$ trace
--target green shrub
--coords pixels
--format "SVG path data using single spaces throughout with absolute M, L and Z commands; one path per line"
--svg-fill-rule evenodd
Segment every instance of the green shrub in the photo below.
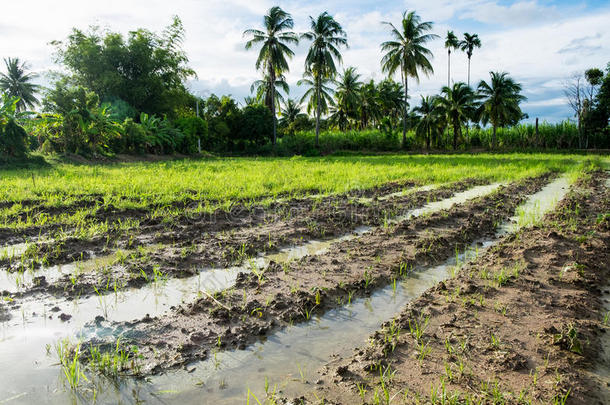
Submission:
M 14 119 L 10 119 L 7 123 L 0 128 L 0 154 L 15 157 L 22 157 L 26 155 L 28 149 L 26 145 L 26 142 L 28 135 L 24 128 L 19 125 Z
M 53 145 L 49 139 L 46 139 L 40 148 L 40 149 L 43 154 L 48 155 L 53 154 L 55 151 Z
M 262 146 L 271 140 L 273 132 L 273 118 L 272 114 L 268 108 L 262 105 L 250 105 L 245 107 L 236 121 L 235 129 L 233 134 L 233 141 L 241 150 L 254 146 Z
M 280 139 L 278 143 L 277 152 L 283 155 L 288 155 L 295 154 L 309 156 L 332 153 L 338 151 L 396 151 L 401 149 L 401 142 L 402 134 L 394 132 L 384 132 L 376 130 L 365 130 L 361 131 L 349 131 L 345 132 L 333 131 L 321 132 L 319 139 L 319 149 L 315 145 L 315 132 L 311 131 L 305 132 L 299 132 L 293 135 L 286 135 Z M 414 135 L 410 132 L 407 139 L 408 141 L 407 147 L 412 144 Z
M 183 153 L 188 154 L 194 154 L 198 152 L 198 140 L 201 140 L 202 147 L 209 145 L 208 132 L 208 126 L 207 122 L 200 118 L 196 117 L 185 117 L 175 121 L 174 125 L 185 135 L 180 145 L 178 145 L 178 150 Z

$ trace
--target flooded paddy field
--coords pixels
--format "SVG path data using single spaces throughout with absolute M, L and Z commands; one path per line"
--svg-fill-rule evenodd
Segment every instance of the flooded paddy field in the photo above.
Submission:
M 582 404 L 604 398 L 602 389 L 608 378 L 607 348 L 608 230 L 608 173 L 599 159 L 571 156 L 533 155 L 457 156 L 252 160 L 250 170 L 237 158 L 233 167 L 225 162 L 162 163 L 158 180 L 144 167 L 124 167 L 133 179 L 106 180 L 115 167 L 93 169 L 70 182 L 64 178 L 75 168 L 62 168 L 63 173 L 39 173 L 38 190 L 32 190 L 12 172 L 2 184 L 0 270 L 0 403 L 321 403 L 440 403 L 441 398 L 482 403 L 502 394 L 507 403 L 547 403 L 564 397 Z M 314 179 L 301 174 L 307 168 Z

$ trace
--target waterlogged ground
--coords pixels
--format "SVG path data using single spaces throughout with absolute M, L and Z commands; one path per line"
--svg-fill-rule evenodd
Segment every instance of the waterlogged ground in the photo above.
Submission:
M 607 173 L 591 172 L 599 162 L 574 156 L 520 155 L 474 157 L 390 157 L 247 161 L 261 173 L 232 178 L 246 166 L 219 161 L 162 163 L 158 180 L 143 166 L 84 168 L 63 167 L 36 174 L 38 193 L 21 181 L 15 172 L 6 178 L 20 190 L 1 204 L 4 242 L 0 254 L 0 377 L 0 403 L 240 403 L 248 400 L 272 403 L 329 400 L 336 402 L 376 402 L 387 390 L 394 402 L 431 401 L 430 390 L 445 375 L 433 335 L 428 342 L 434 360 L 427 378 L 403 373 L 418 367 L 411 364 L 415 348 L 404 313 L 428 303 L 431 290 L 458 303 L 462 296 L 441 293 L 467 270 L 490 262 L 490 274 L 496 274 L 495 257 L 510 245 L 512 257 L 522 255 L 521 241 L 545 242 L 547 262 L 558 248 L 552 235 L 535 223 L 586 230 L 583 243 L 607 249 Z M 569 388 L 577 382 L 596 394 L 607 376 L 607 362 L 577 361 L 574 373 L 565 374 L 566 356 L 560 351 L 551 358 L 565 380 L 554 389 L 529 390 L 531 400 L 544 402 L 560 394 L 579 400 L 597 398 Z M 583 356 L 588 359 L 607 346 L 588 321 L 577 327 L 591 345 Z M 545 316 L 556 316 L 560 325 L 581 321 L 573 313 L 557 312 L 552 302 Z M 601 309 L 603 304 L 596 289 L 579 291 L 587 305 Z M 446 390 L 475 386 L 477 370 L 471 379 L 445 381 Z M 529 388 L 525 380 L 510 378 L 503 392 Z M 530 346 L 522 353 L 513 345 L 510 349 L 534 363 L 538 361 Z M 397 378 L 379 385 L 378 371 Z M 190 177 L 192 172 L 210 179 L 204 186 Z M 315 171 L 313 181 L 300 175 L 303 168 Z M 594 228 L 583 219 L 597 214 L 598 226 Z M 557 213 L 571 203 L 573 218 Z M 510 356 L 506 343 L 492 355 Z M 435 310 L 423 311 L 436 329 Z M 474 370 L 488 358 L 469 358 Z M 597 267 L 607 268 L 607 257 L 599 254 Z M 469 325 L 459 310 L 456 325 Z M 104 181 L 109 174 L 118 176 L 116 184 Z M 575 198 L 573 193 L 588 193 L 589 200 Z M 539 372 L 547 385 L 551 371 Z M 131 187 L 122 174 L 135 176 Z M 418 397 L 404 396 L 406 387 Z M 405 350 L 387 352 L 388 345 Z M 532 272 L 535 282 L 546 283 Z M 563 200 L 571 188 L 569 204 Z

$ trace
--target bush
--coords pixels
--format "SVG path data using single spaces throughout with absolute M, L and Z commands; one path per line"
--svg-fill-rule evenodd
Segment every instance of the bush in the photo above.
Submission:
M 17 123 L 14 119 L 10 119 L 3 127 L 0 127 L 0 154 L 15 157 L 24 157 L 27 152 L 26 142 L 28 135 L 24 128 L 17 124 Z
M 137 111 L 130 104 L 123 100 L 118 98 L 112 98 L 112 99 L 104 101 L 101 106 L 109 111 L 109 117 L 113 120 L 117 122 L 122 122 L 128 118 L 135 118 L 137 115 Z
M 300 132 L 293 135 L 286 135 L 279 140 L 277 149 L 277 153 L 284 155 L 290 155 L 295 154 L 307 156 L 317 155 L 321 152 L 325 154 L 343 150 L 352 151 L 397 151 L 401 149 L 401 143 L 402 135 L 394 132 L 384 132 L 376 130 L 364 130 L 362 131 L 351 131 L 343 132 L 333 131 L 321 132 L 319 139 L 319 148 L 315 148 L 315 132 L 311 131 L 305 132 Z M 408 141 L 408 147 L 412 142 L 413 138 L 413 134 L 409 132 Z
M 40 149 L 43 154 L 48 155 L 53 154 L 55 151 L 53 145 L 49 139 L 48 139 L 46 140 L 45 140 Z
M 273 128 L 273 116 L 269 109 L 262 105 L 250 105 L 245 107 L 240 115 L 236 120 L 236 125 L 234 129 L 233 138 L 235 144 L 240 145 L 242 150 L 249 147 L 258 146 L 259 147 L 272 140 Z
M 142 126 L 131 119 L 126 119 L 123 124 L 123 130 L 120 139 L 120 144 L 112 146 L 116 152 L 124 152 L 128 153 L 141 154 L 146 152 L 145 144 L 146 140 L 146 132 Z
M 190 154 L 194 154 L 198 152 L 198 140 L 201 140 L 202 147 L 209 144 L 208 133 L 208 126 L 207 122 L 200 118 L 196 117 L 185 117 L 175 121 L 174 125 L 185 135 L 180 145 L 178 145 L 178 149 L 181 153 Z

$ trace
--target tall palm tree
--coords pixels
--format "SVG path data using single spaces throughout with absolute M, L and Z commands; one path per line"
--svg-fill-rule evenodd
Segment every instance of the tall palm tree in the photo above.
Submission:
M 28 67 L 25 62 L 21 62 L 19 58 L 5 58 L 4 61 L 6 67 L 7 73 L 0 73 L 0 89 L 11 97 L 20 98 L 16 106 L 17 112 L 23 111 L 28 108 L 32 108 L 39 102 L 35 95 L 39 91 L 39 86 L 30 82 L 38 76 L 33 73 L 26 73 Z
M 432 56 L 432 52 L 424 46 L 427 42 L 439 36 L 432 34 L 426 34 L 426 32 L 432 29 L 432 22 L 421 22 L 421 18 L 414 11 L 408 12 L 404 11 L 402 19 L 400 29 L 396 28 L 392 23 L 388 22 L 383 23 L 389 26 L 393 40 L 382 43 L 381 48 L 385 54 L 382 59 L 382 70 L 392 76 L 398 70 L 400 70 L 404 88 L 404 97 L 405 101 L 403 109 L 403 146 L 406 146 L 407 119 L 408 89 L 408 77 L 411 76 L 419 83 L 419 70 L 427 75 L 433 73 L 433 68 L 429 60 Z
M 461 134 L 461 126 L 469 120 L 473 115 L 477 107 L 476 100 L 476 96 L 472 89 L 465 83 L 461 82 L 456 82 L 452 87 L 444 86 L 441 92 L 442 96 L 437 99 L 438 105 L 446 116 L 447 120 L 453 127 L 453 150 L 457 149 L 457 145 L 458 135 Z
M 482 100 L 481 109 L 481 117 L 483 124 L 491 123 L 493 128 L 492 143 L 492 148 L 496 148 L 496 132 L 498 127 L 512 124 L 518 122 L 521 118 L 523 114 L 518 104 L 527 98 L 520 94 L 522 86 L 509 77 L 507 72 L 490 72 L 491 78 L 489 85 L 486 81 L 481 81 L 478 86 L 478 91 Z
M 470 87 L 470 76 L 471 56 L 472 58 L 474 48 L 481 48 L 481 42 L 477 34 L 473 34 L 465 33 L 464 36 L 464 40 L 460 41 L 459 46 L 462 51 L 466 52 L 468 59 L 468 79 L 467 83 Z
M 245 48 L 250 49 L 256 45 L 261 44 L 261 48 L 256 63 L 256 68 L 263 70 L 269 83 L 268 88 L 274 90 L 276 78 L 289 71 L 289 67 L 287 59 L 294 57 L 294 52 L 290 49 L 289 45 L 298 43 L 298 37 L 294 32 L 290 31 L 294 26 L 294 22 L 290 14 L 284 11 L 280 7 L 276 6 L 270 9 L 267 15 L 264 16 L 264 27 L 265 31 L 254 29 L 249 29 L 244 32 L 244 35 L 252 38 L 246 42 Z M 276 111 L 275 92 L 271 90 L 270 95 L 271 97 L 270 106 L 273 117 L 273 143 L 275 146 L 276 141 L 277 123 Z
M 451 71 L 451 62 L 450 64 L 452 50 L 458 49 L 459 45 L 459 41 L 457 37 L 453 31 L 448 31 L 446 37 L 444 45 L 447 50 L 448 54 L 448 81 L 447 86 L 450 87 Z
M 284 103 L 284 98 L 280 91 L 281 90 L 288 95 L 289 91 L 289 86 L 283 75 L 277 76 L 274 82 L 274 94 L 272 94 L 270 85 L 271 81 L 267 75 L 266 75 L 264 79 L 255 81 L 251 86 L 250 91 L 255 95 L 255 99 L 257 103 L 265 105 L 272 111 L 279 111 L 281 103 Z M 275 109 L 272 109 L 271 103 L 275 102 Z
M 327 113 L 330 106 L 334 105 L 334 101 L 333 96 L 334 92 L 330 85 L 332 84 L 332 80 L 327 78 L 321 79 L 318 83 L 311 72 L 305 72 L 305 77 L 297 82 L 297 86 L 307 86 L 307 90 L 301 98 L 300 103 L 307 102 L 307 112 L 310 113 L 315 110 L 316 114 L 316 118 L 319 118 L 321 113 Z M 319 129 L 319 120 L 317 123 Z
M 439 127 L 439 116 L 438 112 L 439 110 L 438 103 L 435 96 L 421 96 L 421 104 L 413 109 L 414 112 L 419 115 L 419 119 L 415 127 L 417 135 L 424 138 L 426 143 L 426 149 L 430 150 L 431 139 Z
M 341 64 L 342 58 L 339 49 L 342 46 L 348 47 L 346 34 L 342 27 L 328 12 L 324 12 L 315 19 L 310 16 L 310 25 L 311 31 L 302 34 L 301 38 L 308 40 L 312 42 L 305 60 L 305 72 L 311 74 L 315 91 L 316 111 L 316 146 L 319 146 L 319 138 L 320 118 L 324 96 L 321 94 L 325 80 L 333 80 L 337 72 L 336 62 Z
M 346 69 L 336 82 L 336 89 L 335 96 L 337 105 L 344 111 L 348 120 L 356 120 L 358 113 L 358 109 L 361 99 L 360 89 L 363 83 L 359 81 L 361 75 L 356 72 L 356 68 L 350 67 Z

